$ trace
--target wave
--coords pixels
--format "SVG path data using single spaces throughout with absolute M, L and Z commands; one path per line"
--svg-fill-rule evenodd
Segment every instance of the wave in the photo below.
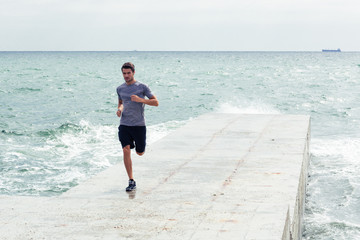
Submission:
M 170 133 L 174 131 L 178 128 L 184 125 L 189 121 L 192 119 L 190 119 L 188 120 L 179 121 L 175 120 L 166 122 L 153 125 L 146 127 L 148 128 L 147 139 L 147 143 L 150 145 L 155 142 L 159 140 L 164 137 Z
M 23 88 L 18 88 L 14 89 L 17 91 L 24 92 L 37 92 L 42 90 L 38 88 L 25 87 L 21 87 Z
M 2 158 L 7 173 L 4 177 L 5 184 L 0 183 L 4 188 L 0 189 L 0 192 L 10 194 L 39 195 L 56 195 L 66 191 L 73 186 L 102 170 L 120 161 L 122 152 L 121 147 L 117 139 L 117 126 L 110 126 L 94 125 L 87 121 L 82 120 L 78 123 L 65 123 L 56 128 L 37 132 L 31 134 L 27 134 L 28 139 L 17 139 L 13 137 L 5 147 L 5 151 Z
M 25 134 L 21 133 L 20 133 L 16 131 L 2 130 L 1 129 L 0 133 L 5 135 L 12 136 L 22 136 Z
M 79 133 L 88 129 L 89 129 L 89 125 L 83 122 L 82 125 L 78 124 L 70 123 L 65 123 L 54 129 L 50 129 L 38 131 L 36 134 L 37 135 L 43 137 L 53 137 L 59 134 L 69 133 Z
M 357 222 L 358 211 L 354 213 L 354 209 L 357 209 L 359 198 L 358 188 L 360 181 L 358 177 L 360 173 L 360 166 L 359 162 L 360 154 L 360 138 L 350 137 L 334 137 L 332 138 L 312 138 L 310 147 L 311 159 L 309 169 L 309 176 L 307 189 L 305 222 L 306 228 L 304 234 L 307 239 L 324 239 L 324 233 L 329 233 L 332 239 L 355 239 L 354 236 L 358 236 L 360 232 L 360 228 Z
M 311 152 L 313 156 L 317 157 L 326 158 L 333 157 L 340 158 L 348 163 L 354 164 L 358 164 L 358 161 L 360 157 L 360 138 L 349 138 L 327 139 L 322 139 L 316 138 L 311 140 Z
M 88 125 L 82 123 L 80 125 L 72 123 L 65 123 L 54 129 L 49 129 L 38 131 L 34 133 L 14 131 L 12 130 L 8 130 L 4 129 L 0 131 L 0 134 L 2 134 L 10 136 L 24 136 L 31 137 L 35 136 L 42 137 L 54 137 L 61 134 L 68 133 L 79 133 L 83 131 L 89 130 Z
M 5 151 L 2 157 L 3 164 L 3 172 L 6 168 L 6 174 L 0 182 L 0 193 L 30 195 L 37 195 L 48 196 L 61 194 L 82 181 L 115 164 L 122 161 L 122 154 L 121 145 L 118 140 L 117 131 L 117 125 L 97 125 L 85 120 L 81 120 L 77 123 L 64 123 L 55 128 L 28 134 L 22 133 L 16 135 L 26 135 L 27 140 L 21 139 L 25 136 L 18 137 L 14 135 L 5 147 Z M 149 146 L 187 122 L 185 121 L 171 121 L 148 126 L 148 137 L 147 141 Z
M 306 224 L 303 234 L 303 239 L 317 239 L 321 240 L 334 239 L 344 240 L 351 239 L 358 239 L 360 232 L 360 226 L 356 222 L 346 221 L 332 221 L 330 217 L 319 214 L 315 216 L 315 221 Z
M 42 69 L 34 67 L 29 67 L 31 68 L 27 68 L 24 70 L 38 71 L 42 71 Z
M 214 111 L 221 113 L 229 113 L 250 114 L 280 114 L 280 111 L 271 106 L 264 103 L 258 102 L 252 102 L 244 101 L 242 102 L 238 101 L 234 101 L 232 102 L 227 102 L 220 104 L 218 108 Z

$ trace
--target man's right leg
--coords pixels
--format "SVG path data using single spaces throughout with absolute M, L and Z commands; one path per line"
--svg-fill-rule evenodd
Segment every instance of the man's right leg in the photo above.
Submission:
M 123 148 L 123 155 L 124 163 L 129 179 L 133 179 L 132 163 L 131 156 L 131 152 L 130 145 L 128 145 Z
M 128 145 L 123 148 L 123 151 L 124 163 L 129 179 L 129 185 L 126 189 L 126 191 L 132 191 L 136 189 L 136 183 L 133 178 L 132 168 L 131 151 L 130 145 Z
M 123 147 L 123 158 L 126 171 L 129 178 L 129 185 L 126 189 L 126 191 L 131 191 L 135 189 L 136 187 L 136 183 L 133 178 L 132 164 L 131 155 L 131 148 L 134 148 L 133 141 L 131 134 L 129 131 L 129 127 L 121 125 L 120 124 L 118 134 L 120 142 Z

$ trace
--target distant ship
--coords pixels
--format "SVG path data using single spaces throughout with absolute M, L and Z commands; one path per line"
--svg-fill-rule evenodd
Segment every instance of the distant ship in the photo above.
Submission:
M 336 49 L 322 49 L 322 52 L 341 52 L 340 48 Z

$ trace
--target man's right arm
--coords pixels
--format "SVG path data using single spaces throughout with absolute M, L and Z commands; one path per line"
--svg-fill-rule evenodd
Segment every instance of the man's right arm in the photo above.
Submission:
M 123 110 L 123 105 L 122 100 L 119 99 L 118 105 L 118 109 L 116 113 L 118 117 L 121 117 L 121 114 Z

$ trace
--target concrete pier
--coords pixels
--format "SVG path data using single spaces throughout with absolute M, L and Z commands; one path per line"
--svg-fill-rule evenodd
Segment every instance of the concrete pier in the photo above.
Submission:
M 309 154 L 310 128 L 310 116 L 294 115 L 268 115 L 220 114 L 210 113 L 199 117 L 148 147 L 146 154 L 141 157 L 133 156 L 133 168 L 138 187 L 136 191 L 128 194 L 124 191 L 128 180 L 122 162 L 84 182 L 58 197 L 28 197 L 0 196 L 0 239 L 167 239 L 277 239 L 301 239 L 301 229 Z

